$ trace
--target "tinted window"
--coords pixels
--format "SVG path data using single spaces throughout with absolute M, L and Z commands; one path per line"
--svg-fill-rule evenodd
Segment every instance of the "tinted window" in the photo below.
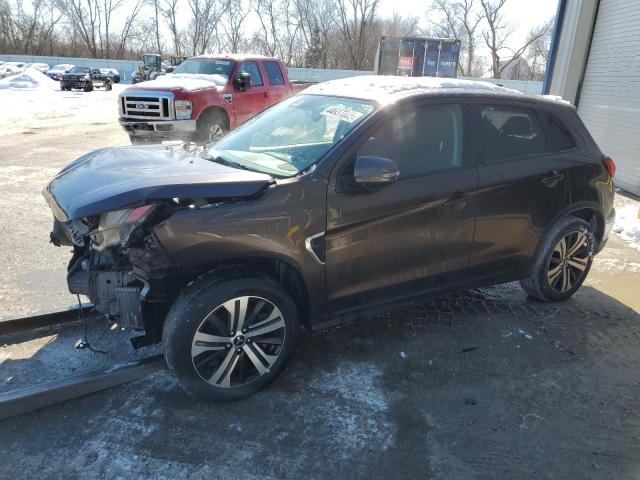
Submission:
M 270 85 L 283 85 L 284 83 L 283 75 L 277 62 L 271 61 L 267 61 L 263 64 L 267 75 L 268 81 Z
M 548 119 L 548 129 L 550 148 L 554 152 L 570 150 L 576 146 L 573 138 L 566 127 L 558 120 L 550 116 Z
M 70 71 L 70 73 L 83 74 L 89 73 L 90 69 L 89 67 L 73 67 Z
M 243 62 L 240 66 L 238 73 L 246 72 L 250 74 L 251 80 L 251 85 L 255 86 L 259 86 L 263 85 L 263 81 L 258 67 L 257 63 L 253 61 L 246 61 L 248 62 Z
M 515 107 L 489 106 L 481 108 L 481 136 L 484 143 L 484 159 L 489 162 L 503 159 L 540 154 L 546 152 L 546 141 L 538 119 L 533 110 Z
M 397 163 L 400 174 L 400 179 L 420 176 L 428 173 L 462 166 L 462 142 L 463 130 L 462 109 L 460 105 L 437 105 L 439 106 L 421 107 L 401 112 L 395 115 L 393 119 L 372 136 L 367 141 L 359 150 L 358 155 L 371 155 L 389 158 Z

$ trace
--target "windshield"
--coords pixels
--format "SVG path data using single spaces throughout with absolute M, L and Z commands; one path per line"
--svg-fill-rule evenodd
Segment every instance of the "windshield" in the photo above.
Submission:
M 230 75 L 234 65 L 234 61 L 230 60 L 216 59 L 187 59 L 178 66 L 173 72 L 175 74 L 203 74 L 212 75 L 216 74 L 225 76 L 228 78 Z
M 293 176 L 315 164 L 328 150 L 344 138 L 348 133 L 374 110 L 374 105 L 366 101 L 336 97 L 302 94 L 285 100 L 255 117 L 216 143 L 205 146 L 205 154 L 207 158 L 236 165 L 240 167 L 280 177 L 288 177 Z
M 70 71 L 69 73 L 78 73 L 76 74 L 85 73 L 89 73 L 90 69 L 89 67 L 73 67 Z

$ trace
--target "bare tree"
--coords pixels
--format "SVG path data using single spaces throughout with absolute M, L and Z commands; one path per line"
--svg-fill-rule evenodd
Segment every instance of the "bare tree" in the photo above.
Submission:
M 244 37 L 243 25 L 251 10 L 251 4 L 250 0 L 245 5 L 242 0 L 230 0 L 227 8 L 220 19 L 220 28 L 223 34 L 225 49 L 233 53 L 237 53 Z
M 179 4 L 179 0 L 160 0 L 160 9 L 161 13 L 164 18 L 171 33 L 173 50 L 176 55 L 180 56 L 182 51 L 181 46 L 181 41 L 177 18 L 177 12 Z
M 483 32 L 484 41 L 490 52 L 491 60 L 491 71 L 494 78 L 500 78 L 500 73 L 513 62 L 520 58 L 534 42 L 542 36 L 546 35 L 551 27 L 551 23 L 547 23 L 530 31 L 525 42 L 518 48 L 512 48 L 508 45 L 513 32 L 513 27 L 505 20 L 503 8 L 508 0 L 480 0 L 484 12 L 484 16 L 488 29 Z M 502 54 L 505 50 L 511 54 L 509 59 L 503 61 Z
M 230 0 L 187 0 L 191 16 L 188 28 L 186 32 L 187 41 L 192 55 L 202 54 L 207 52 L 215 39 L 215 33 L 221 17 L 228 6 Z
M 475 0 L 434 0 L 431 7 L 430 12 L 438 15 L 443 21 L 431 22 L 436 27 L 438 36 L 453 38 L 461 41 L 461 54 L 462 58 L 459 64 L 459 71 L 462 76 L 476 76 L 480 74 L 479 68 L 480 62 L 476 55 L 476 51 L 478 39 L 478 29 L 484 17 L 482 12 L 477 10 Z
M 343 38 L 350 60 L 349 68 L 357 70 L 363 69 L 365 65 L 372 62 L 373 52 L 371 48 L 372 38 L 372 27 L 376 14 L 379 0 L 337 0 L 339 8 L 339 28 Z

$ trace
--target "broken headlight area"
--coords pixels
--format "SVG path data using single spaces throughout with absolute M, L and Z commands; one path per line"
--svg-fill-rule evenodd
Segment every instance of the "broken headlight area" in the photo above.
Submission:
M 91 240 L 91 247 L 95 250 L 100 252 L 108 247 L 116 245 L 125 245 L 129 242 L 132 232 L 137 228 L 143 224 L 154 210 L 153 205 L 145 205 L 140 207 L 108 212 L 100 216 L 98 228 L 88 233 Z

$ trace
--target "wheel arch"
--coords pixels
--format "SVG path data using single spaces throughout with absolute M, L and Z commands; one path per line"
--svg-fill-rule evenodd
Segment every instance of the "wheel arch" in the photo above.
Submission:
M 220 261 L 216 261 L 214 265 L 207 265 L 191 273 L 184 278 L 184 286 L 188 286 L 199 278 L 206 276 L 216 276 L 222 278 L 241 275 L 252 276 L 265 276 L 279 283 L 292 297 L 297 307 L 302 324 L 310 330 L 313 322 L 312 318 L 315 314 L 311 304 L 311 299 L 309 285 L 298 268 L 288 260 L 276 257 L 254 257 L 231 258 Z
M 598 246 L 603 239 L 605 225 L 604 221 L 604 217 L 598 205 L 592 202 L 579 202 L 571 205 L 560 211 L 553 219 L 540 237 L 533 256 L 530 261 L 529 272 L 538 257 L 541 248 L 546 238 L 559 221 L 567 217 L 575 217 L 586 221 L 592 226 L 595 238 Z
M 216 105 L 212 105 L 214 106 L 209 106 L 203 109 L 198 116 L 197 121 L 200 122 L 209 116 L 217 113 L 221 114 L 226 122 L 227 131 L 230 129 L 230 116 L 228 112 L 223 107 Z

